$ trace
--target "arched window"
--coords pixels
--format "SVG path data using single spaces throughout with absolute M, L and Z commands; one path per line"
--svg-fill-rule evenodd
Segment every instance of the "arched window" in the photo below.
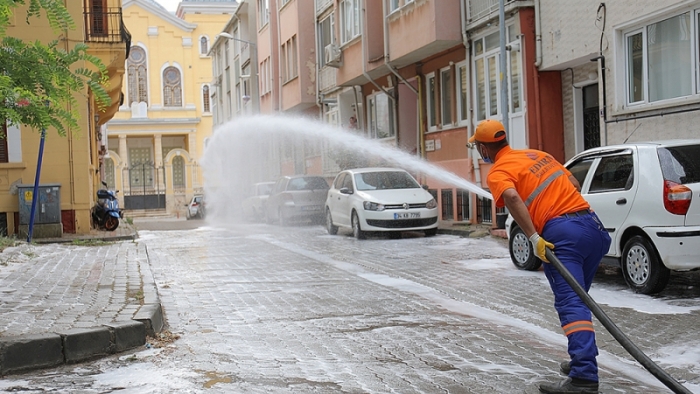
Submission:
M 175 67 L 171 66 L 164 69 L 163 74 L 163 88 L 164 106 L 169 107 L 182 107 L 182 88 L 180 71 Z
M 127 61 L 128 83 L 128 104 L 130 107 L 133 102 L 148 102 L 148 85 L 146 59 L 146 55 L 144 49 L 134 45 L 130 50 L 130 54 Z
M 202 36 L 200 39 L 200 53 L 201 55 L 206 56 L 209 50 L 208 45 L 208 39 L 206 36 Z
M 210 107 L 210 100 L 209 85 L 204 85 L 202 89 L 203 112 L 207 113 L 211 112 Z
M 180 156 L 175 156 L 172 161 L 173 181 L 173 188 L 185 188 L 185 167 L 184 158 Z
M 115 169 L 114 162 L 112 158 L 106 157 L 104 160 L 104 173 L 105 181 L 109 188 L 116 188 L 115 179 Z

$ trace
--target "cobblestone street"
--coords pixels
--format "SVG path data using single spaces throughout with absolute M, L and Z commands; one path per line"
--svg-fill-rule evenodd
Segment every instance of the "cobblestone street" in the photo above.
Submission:
M 190 230 L 140 231 L 139 245 L 145 245 L 169 331 L 181 338 L 173 342 L 93 362 L 6 378 L 2 388 L 25 387 L 34 390 L 69 389 L 81 392 L 163 392 L 267 393 L 271 392 L 376 393 L 536 393 L 539 381 L 559 380 L 558 363 L 567 358 L 565 341 L 552 306 L 552 295 L 542 272 L 520 272 L 511 264 L 504 241 L 490 237 L 475 239 L 444 235 L 429 238 L 407 234 L 401 239 L 375 238 L 360 242 L 347 234 L 329 236 L 321 226 L 291 227 L 243 225 L 226 229 L 207 227 Z M 683 358 L 685 349 L 697 349 L 700 344 L 692 328 L 700 313 L 700 296 L 683 294 L 695 277 L 673 280 L 664 300 L 648 300 L 687 308 L 687 313 L 646 314 L 629 308 L 603 306 L 606 312 L 639 347 L 693 392 L 700 392 L 700 367 L 675 361 L 664 365 L 664 359 Z M 670 392 L 630 357 L 596 321 L 600 349 L 601 393 L 663 393 Z M 620 276 L 601 270 L 591 293 L 610 292 L 632 297 Z

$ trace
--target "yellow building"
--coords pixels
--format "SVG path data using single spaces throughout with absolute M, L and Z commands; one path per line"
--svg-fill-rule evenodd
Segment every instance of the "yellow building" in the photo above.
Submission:
M 64 3 L 76 25 L 75 29 L 58 34 L 50 27 L 47 18 L 30 18 L 30 24 L 25 23 L 27 6 L 18 7 L 6 35 L 19 38 L 26 42 L 38 40 L 44 43 L 57 39 L 60 47 L 70 51 L 78 43 L 86 43 L 90 48 L 89 53 L 100 58 L 108 68 L 109 81 L 107 89 L 114 103 L 104 111 L 98 111 L 89 88 L 75 94 L 78 108 L 65 108 L 78 113 L 80 130 L 68 129 L 65 137 L 59 136 L 55 129 L 47 129 L 41 167 L 40 182 L 42 194 L 38 200 L 33 230 L 33 238 L 60 236 L 64 233 L 89 233 L 91 228 L 90 210 L 95 200 L 96 185 L 99 180 L 101 141 L 99 125 L 106 123 L 118 109 L 125 58 L 129 44 L 129 34 L 122 23 L 121 14 L 121 0 L 83 0 Z M 28 229 L 28 217 L 37 170 L 41 132 L 22 125 L 5 124 L 5 138 L 0 140 L 0 227 L 8 233 L 25 237 Z M 77 62 L 73 67 L 92 67 L 84 62 Z
M 203 183 L 199 162 L 208 136 L 212 133 L 212 116 L 210 94 L 212 75 L 212 62 L 208 54 L 210 45 L 236 9 L 236 1 L 190 0 L 181 2 L 174 14 L 152 0 L 123 0 L 124 21 L 132 35 L 132 44 L 126 64 L 126 76 L 123 88 L 124 100 L 117 114 L 107 125 L 108 144 L 104 162 L 104 178 L 109 187 L 120 190 L 120 206 L 127 210 L 127 215 L 139 215 L 147 210 L 172 214 L 185 214 L 185 205 L 194 194 L 202 193 Z

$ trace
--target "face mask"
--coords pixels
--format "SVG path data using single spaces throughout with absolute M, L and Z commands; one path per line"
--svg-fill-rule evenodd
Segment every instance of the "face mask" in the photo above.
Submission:
M 486 154 L 484 153 L 487 152 L 486 149 L 480 149 L 479 152 L 480 156 L 481 154 L 482 159 L 485 163 L 489 164 L 493 163 L 492 159 Z

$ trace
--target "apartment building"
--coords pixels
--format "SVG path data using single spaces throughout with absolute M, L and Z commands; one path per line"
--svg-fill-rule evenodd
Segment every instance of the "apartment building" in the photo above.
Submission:
M 40 193 L 32 234 L 33 238 L 58 237 L 65 233 L 88 233 L 91 229 L 91 218 L 90 211 L 96 199 L 95 192 L 100 186 L 100 172 L 103 137 L 100 127 L 113 117 L 119 106 L 124 63 L 130 42 L 130 36 L 122 21 L 121 0 L 86 0 L 66 2 L 65 6 L 76 25 L 75 29 L 63 31 L 58 37 L 44 16 L 31 18 L 29 24 L 23 22 L 28 6 L 20 6 L 13 17 L 15 21 L 7 28 L 7 35 L 29 42 L 37 40 L 46 44 L 57 39 L 59 47 L 69 50 L 80 44 L 88 44 L 88 53 L 99 58 L 107 68 L 108 81 L 105 86 L 112 102 L 107 108 L 98 109 L 93 95 L 89 88 L 75 94 L 77 108 L 66 107 L 65 111 L 74 111 L 79 116 L 79 129 L 68 129 L 65 136 L 59 136 L 54 128 L 46 130 L 45 145 L 41 162 Z M 22 125 L 7 124 L 1 141 L 0 153 L 0 230 L 4 235 L 13 234 L 23 237 L 27 235 L 30 204 L 25 203 L 32 201 L 32 191 L 22 187 L 33 185 L 37 176 L 42 130 L 34 130 Z M 75 64 L 76 67 L 92 67 L 85 62 Z
M 205 139 L 212 133 L 212 64 L 209 50 L 214 39 L 234 13 L 237 6 L 236 1 L 190 0 L 181 2 L 173 14 L 153 0 L 124 0 L 123 9 L 124 21 L 132 35 L 132 43 L 126 63 L 126 78 L 123 91 L 124 99 L 119 111 L 107 125 L 108 138 L 104 177 L 109 186 L 120 190 L 121 205 L 134 216 L 148 211 L 184 215 L 186 203 L 195 195 L 203 192 L 203 179 L 199 161 L 204 150 Z
M 260 113 L 297 112 L 312 114 L 333 125 L 350 126 L 366 137 L 419 156 L 482 187 L 490 166 L 466 147 L 466 141 L 477 123 L 485 119 L 498 119 L 506 125 L 511 146 L 545 150 L 562 162 L 586 148 L 619 142 L 694 137 L 690 126 L 698 104 L 700 80 L 697 32 L 700 20 L 700 1 L 627 2 L 613 4 L 585 1 L 572 4 L 550 0 L 504 0 L 502 14 L 498 0 L 439 1 L 435 0 L 314 0 L 311 23 L 308 17 L 308 0 L 251 0 L 245 39 L 257 45 L 258 80 L 250 84 L 259 87 Z M 441 219 L 474 223 L 495 223 L 496 214 L 490 201 L 436 180 L 423 177 L 441 206 Z M 328 155 L 310 156 L 308 151 L 285 157 L 280 153 L 280 173 L 309 172 L 332 177 L 340 168 Z M 315 75 L 305 75 L 310 60 L 309 53 L 314 52 Z M 308 92 L 314 82 L 315 100 Z M 310 49 L 311 35 L 315 35 L 315 47 Z
M 610 2 L 584 1 L 565 6 L 561 2 L 541 0 L 541 30 L 542 38 L 541 69 L 560 72 L 562 80 L 562 100 L 564 112 L 564 138 L 567 157 L 591 147 L 621 143 L 682 138 L 697 138 L 697 133 L 693 128 L 700 106 L 700 75 L 698 42 L 700 2 L 671 0 Z

